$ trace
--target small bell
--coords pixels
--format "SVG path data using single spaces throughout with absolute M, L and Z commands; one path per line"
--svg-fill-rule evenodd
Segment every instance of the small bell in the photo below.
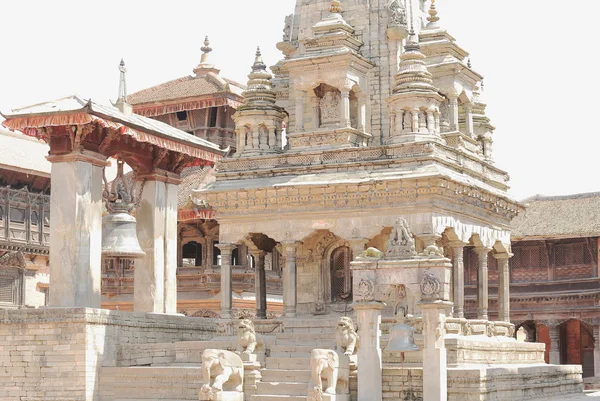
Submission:
M 109 214 L 103 217 L 102 226 L 102 245 L 101 254 L 103 259 L 118 258 L 136 259 L 145 257 L 145 253 L 141 248 L 137 238 L 136 219 L 130 213 L 136 207 L 136 203 L 133 192 L 135 181 L 129 182 L 125 179 L 123 171 L 123 161 L 119 160 L 117 162 L 118 169 L 117 176 L 113 182 L 110 191 L 108 188 L 108 183 L 104 175 L 105 189 L 103 195 Z
M 419 347 L 415 344 L 414 339 L 414 329 L 410 326 L 404 323 L 399 323 L 390 328 L 390 338 L 387 346 L 384 351 L 406 352 L 415 351 L 419 351 Z

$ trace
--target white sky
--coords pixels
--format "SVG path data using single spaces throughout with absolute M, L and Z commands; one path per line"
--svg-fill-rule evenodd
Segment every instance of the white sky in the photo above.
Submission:
M 281 40 L 284 17 L 293 12 L 295 0 L 173 0 L 169 1 L 109 0 L 98 1 L 72 0 L 13 0 L 0 2 L 0 110 L 4 111 L 77 93 L 103 103 L 116 98 L 118 87 L 118 63 L 122 57 L 128 66 L 128 93 L 190 74 L 199 61 L 205 33 L 211 37 L 211 61 L 221 68 L 223 76 L 245 83 L 257 44 L 261 46 L 266 64 L 273 65 L 283 57 L 274 45 Z M 442 24 L 471 55 L 473 68 L 485 76 L 484 100 L 488 103 L 488 114 L 497 128 L 494 147 L 496 165 L 510 172 L 513 197 L 520 199 L 536 194 L 563 194 L 600 191 L 596 174 L 600 144 L 597 124 L 599 83 L 600 75 L 592 72 L 598 59 L 594 55 L 597 19 L 600 14 L 600 0 L 563 1 L 529 0 L 437 0 Z

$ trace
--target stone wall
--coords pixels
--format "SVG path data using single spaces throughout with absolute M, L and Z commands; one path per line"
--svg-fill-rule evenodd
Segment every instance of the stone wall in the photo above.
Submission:
M 169 342 L 187 340 L 205 340 L 216 335 L 216 325 L 213 320 L 140 313 L 133 313 L 81 308 L 44 308 L 33 310 L 6 310 L 0 316 L 0 400 L 87 400 L 98 400 L 98 372 L 100 367 L 116 366 L 119 346 L 125 344 Z

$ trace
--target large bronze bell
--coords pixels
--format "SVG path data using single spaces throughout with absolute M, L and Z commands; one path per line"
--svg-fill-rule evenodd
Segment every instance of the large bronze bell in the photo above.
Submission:
M 402 352 L 419 351 L 419 347 L 415 344 L 414 339 L 414 329 L 410 326 L 404 323 L 399 323 L 390 328 L 390 338 L 387 346 L 384 351 Z
M 141 248 L 138 241 L 136 230 L 136 219 L 125 210 L 121 211 L 117 209 L 103 218 L 102 239 L 102 258 L 123 258 L 136 259 L 145 257 L 145 253 Z
M 135 217 L 131 215 L 131 211 L 137 206 L 133 191 L 135 184 L 135 180 L 127 181 L 123 173 L 123 162 L 119 159 L 117 162 L 118 169 L 117 176 L 113 182 L 109 191 L 109 185 L 104 175 L 105 189 L 103 196 L 109 214 L 103 217 L 102 228 L 102 247 L 101 254 L 103 259 L 118 258 L 136 259 L 145 257 L 145 253 L 141 248 L 137 236 L 136 221 Z

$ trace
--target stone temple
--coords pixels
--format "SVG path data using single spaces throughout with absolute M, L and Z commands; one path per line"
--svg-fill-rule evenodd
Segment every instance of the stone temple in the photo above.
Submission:
M 258 50 L 245 88 L 218 81 L 224 98 L 215 105 L 214 122 L 233 120 L 234 130 L 224 124 L 219 135 L 191 135 L 162 121 L 151 97 L 138 102 L 147 114 L 134 114 L 124 90 L 113 108 L 74 96 L 5 113 L 5 126 L 48 142 L 52 181 L 48 308 L 4 310 L 0 323 L 0 398 L 8 400 L 275 400 L 463 400 L 564 399 L 583 390 L 581 366 L 544 363 L 545 344 L 526 342 L 510 321 L 509 262 L 512 255 L 510 222 L 524 207 L 508 196 L 508 174 L 493 165 L 493 130 L 481 92 L 483 76 L 471 68 L 466 52 L 442 26 L 434 2 L 391 0 L 298 1 L 294 14 L 285 19 L 284 39 L 277 45 L 285 57 L 268 71 Z M 184 168 L 215 166 L 214 181 L 191 196 L 219 227 L 220 312 L 217 318 L 186 317 L 177 313 L 178 190 Z M 103 254 L 121 244 L 107 242 L 106 219 L 119 211 L 125 228 L 135 214 L 139 251 L 112 255 L 120 263 L 135 256 L 133 312 L 100 309 Z M 232 263 L 240 243 L 255 255 L 257 320 L 234 317 Z M 267 316 L 266 261 L 281 262 L 283 310 L 280 317 Z M 476 316 L 465 315 L 465 247 L 476 253 Z M 109 157 L 134 168 L 130 179 L 121 173 L 110 185 L 103 174 Z M 497 314 L 489 314 L 489 264 L 497 265 Z M 205 58 L 194 74 L 203 77 L 216 73 Z M 231 133 L 236 152 L 230 157 L 219 145 L 231 146 Z M 195 99 L 188 107 L 203 110 L 203 99 Z M 223 106 L 237 102 L 234 115 Z

